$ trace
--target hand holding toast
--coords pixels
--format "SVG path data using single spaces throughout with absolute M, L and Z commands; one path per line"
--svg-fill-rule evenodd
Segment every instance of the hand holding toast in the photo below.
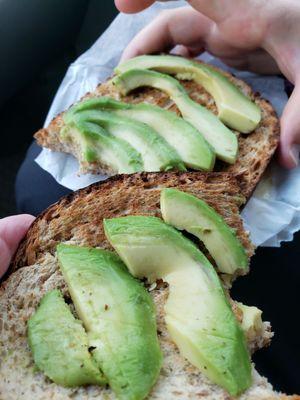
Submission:
M 282 72 L 296 87 L 285 109 L 281 119 L 281 140 L 279 154 L 281 164 L 287 168 L 293 168 L 298 164 L 300 139 L 300 115 L 298 111 L 300 98 L 300 47 L 298 38 L 300 34 L 300 5 L 295 1 L 274 0 L 267 2 L 262 2 L 255 0 L 217 0 L 209 2 L 205 0 L 189 0 L 192 7 L 164 11 L 136 36 L 124 51 L 122 60 L 143 54 L 169 50 L 179 45 L 176 51 L 185 56 L 196 56 L 206 50 L 218 57 L 227 64 L 233 67 L 250 70 L 260 73 L 268 73 L 272 74 Z M 151 0 L 115 0 L 117 7 L 124 12 L 138 12 L 155 2 Z
M 32 215 L 22 214 L 24 215 L 19 215 L 7 217 L 0 220 L 0 278 L 4 275 L 18 246 L 34 219 Z

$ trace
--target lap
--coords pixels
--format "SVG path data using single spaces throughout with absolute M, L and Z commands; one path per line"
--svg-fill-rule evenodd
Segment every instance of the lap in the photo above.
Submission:
M 33 215 L 37 215 L 49 206 L 57 201 L 61 197 L 72 192 L 68 189 L 58 184 L 55 180 L 49 173 L 45 171 L 34 161 L 42 149 L 36 143 L 32 143 L 20 168 L 17 175 L 15 187 L 16 201 L 18 212 L 23 213 L 28 213 Z

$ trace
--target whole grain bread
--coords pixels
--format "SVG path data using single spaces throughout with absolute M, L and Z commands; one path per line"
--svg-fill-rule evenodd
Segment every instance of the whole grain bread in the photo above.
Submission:
M 58 266 L 55 249 L 58 242 L 62 242 L 104 248 L 110 248 L 103 232 L 102 219 L 131 214 L 153 215 L 160 216 L 159 198 L 161 189 L 165 187 L 175 187 L 193 194 L 206 201 L 219 212 L 236 232 L 250 256 L 253 249 L 238 213 L 239 207 L 245 200 L 234 177 L 227 173 L 144 173 L 114 177 L 104 182 L 95 184 L 63 198 L 57 203 L 50 207 L 36 219 L 18 250 L 14 264 L 16 269 L 0 287 L 0 400 L 77 400 L 112 400 L 116 398 L 108 387 L 91 386 L 70 389 L 61 387 L 53 383 L 41 372 L 36 371 L 27 341 L 26 324 L 42 297 L 48 291 L 58 287 L 69 300 L 69 293 Z M 164 357 L 164 361 L 160 376 L 150 395 L 148 400 L 182 400 L 203 398 L 209 400 L 233 400 L 224 390 L 211 382 L 197 369 L 181 356 L 171 339 L 165 325 L 163 308 L 168 295 L 168 287 L 161 283 L 147 287 L 156 305 L 158 334 Z M 243 400 L 282 400 L 289 399 L 300 400 L 298 396 L 290 397 L 274 392 L 271 385 L 255 371 L 253 365 L 253 383 L 250 389 L 238 399 Z M 250 353 L 268 344 L 272 335 L 269 323 L 265 322 L 255 335 L 245 332 Z M 242 323 L 244 314 L 235 301 L 231 300 L 232 309 L 238 321 Z
M 81 242 L 93 246 L 100 246 L 108 249 L 112 249 L 104 234 L 102 223 L 103 218 L 110 218 L 125 215 L 150 215 L 161 216 L 160 209 L 160 190 L 165 187 L 174 187 L 193 194 L 204 200 L 223 216 L 226 222 L 236 231 L 237 235 L 248 253 L 249 257 L 253 254 L 253 246 L 250 241 L 248 235 L 243 228 L 242 220 L 239 215 L 239 208 L 245 201 L 235 177 L 228 173 L 212 173 L 192 172 L 188 173 L 172 172 L 165 173 L 138 173 L 130 175 L 121 175 L 112 177 L 105 181 L 97 183 L 68 195 L 42 213 L 34 222 L 17 251 L 13 265 L 14 269 L 27 265 L 37 263 L 40 257 L 46 252 L 54 253 L 57 243 L 63 241 Z
M 65 297 L 69 297 L 65 282 L 59 270 L 56 257 L 48 252 L 44 252 L 43 256 L 39 257 L 38 263 L 23 267 L 14 272 L 0 288 L 0 386 L 0 400 L 90 400 L 94 399 L 103 400 L 112 400 L 116 398 L 108 387 L 89 386 L 69 389 L 56 385 L 35 369 L 31 353 L 28 346 L 26 331 L 26 324 L 44 294 L 55 288 L 61 289 Z M 172 341 L 165 326 L 163 309 L 169 290 L 162 284 L 150 291 L 157 309 L 157 321 L 158 335 L 164 358 L 162 369 L 158 380 L 148 398 L 150 400 L 194 400 L 198 399 L 213 400 L 233 400 L 223 389 L 212 383 L 196 368 L 183 358 Z M 253 367 L 253 383 L 250 389 L 238 399 L 243 400 L 255 400 L 288 399 L 286 397 L 274 392 L 267 380 L 259 375 Z M 268 323 L 257 338 L 261 340 L 262 345 L 269 341 L 270 334 L 268 330 Z M 88 239 L 82 236 L 82 241 L 78 236 L 75 243 L 84 245 L 88 244 Z M 253 343 L 248 342 L 250 350 Z M 297 396 L 293 400 L 300 400 Z M 76 224 L 82 224 L 78 220 Z M 236 313 L 238 320 L 240 315 Z
M 277 147 L 279 139 L 279 121 L 273 108 L 268 101 L 262 98 L 258 93 L 254 93 L 250 87 L 246 83 L 226 72 L 214 67 L 217 70 L 224 75 L 240 89 L 244 94 L 248 96 L 260 107 L 262 114 L 262 119 L 260 124 L 255 131 L 250 134 L 244 135 L 237 132 L 239 143 L 239 152 L 237 162 L 233 165 L 229 165 L 225 163 L 219 162 L 215 165 L 215 170 L 229 172 L 233 173 L 238 179 L 243 193 L 248 199 L 260 179 Z M 148 88 L 136 90 L 132 94 L 122 97 L 110 81 L 99 85 L 94 92 L 86 94 L 83 98 L 88 98 L 98 96 L 107 96 L 130 103 L 137 103 L 144 102 L 156 105 L 177 113 L 179 115 L 181 114 L 176 106 L 164 92 L 154 89 Z M 61 151 L 73 154 L 80 159 L 80 153 L 78 148 L 74 145 L 60 141 L 59 137 L 59 133 L 64 124 L 62 119 L 63 113 L 52 120 L 47 128 L 39 130 L 35 135 L 38 144 L 56 151 Z M 217 108 L 213 98 L 203 87 L 192 81 L 180 81 L 187 91 L 192 99 L 217 114 Z M 112 174 L 112 172 L 108 170 L 100 163 L 87 163 L 83 162 L 82 169 L 84 172 Z

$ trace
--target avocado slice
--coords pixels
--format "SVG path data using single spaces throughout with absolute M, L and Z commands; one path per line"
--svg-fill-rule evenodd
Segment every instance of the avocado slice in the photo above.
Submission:
M 134 149 L 130 144 L 122 139 L 112 136 L 102 128 L 96 124 L 87 121 L 83 121 L 80 117 L 74 116 L 72 121 L 68 121 L 67 125 L 60 131 L 61 140 L 73 142 L 79 149 L 82 160 L 90 163 L 99 161 L 107 168 L 116 173 L 132 173 L 140 171 L 143 171 L 144 167 L 142 158 L 139 152 Z
M 178 107 L 181 113 L 183 118 L 196 128 L 203 135 L 206 140 L 213 148 L 218 158 L 231 164 L 236 161 L 238 150 L 238 143 L 236 135 L 223 124 L 213 113 L 190 98 L 181 84 L 174 78 L 168 75 L 153 71 L 138 69 L 132 69 L 124 73 L 113 78 L 112 83 L 120 90 L 121 94 L 125 95 L 129 92 L 139 87 L 149 86 L 166 92 Z
M 97 110 L 101 109 L 108 110 L 121 117 L 127 117 L 144 123 L 153 129 L 171 146 L 175 149 L 187 167 L 198 170 L 209 171 L 213 169 L 215 161 L 215 154 L 211 147 L 199 132 L 190 124 L 172 112 L 163 109 L 159 107 L 144 103 L 132 104 L 121 102 L 108 97 L 97 97 L 95 98 L 86 100 L 74 106 L 73 111 L 78 112 L 85 110 Z
M 251 366 L 244 335 L 233 313 L 214 268 L 194 244 L 174 228 L 166 224 L 161 219 L 154 217 L 134 216 L 104 220 L 104 227 L 107 238 L 125 263 L 132 274 L 139 278 L 146 277 L 151 283 L 160 278 L 169 284 L 169 296 L 165 306 L 165 318 L 167 326 L 172 338 L 179 348 L 180 352 L 214 382 L 226 389 L 232 395 L 237 395 L 246 389 L 251 385 Z
M 79 111 L 75 106 L 74 110 L 69 110 L 67 120 L 77 118 L 84 121 L 98 125 L 114 137 L 128 142 L 134 149 L 140 153 L 143 161 L 145 171 L 167 171 L 174 168 L 181 171 L 186 171 L 184 164 L 175 149 L 168 144 L 155 130 L 143 123 L 134 120 L 130 118 L 117 115 L 115 113 L 95 108 Z
M 99 249 L 59 244 L 57 248 L 58 260 L 77 312 L 87 331 L 93 356 L 99 366 L 106 376 L 111 387 L 119 399 L 130 400 L 139 400 L 145 398 L 156 381 L 161 367 L 162 357 L 157 336 L 154 304 L 149 294 L 143 286 L 129 274 L 125 266 L 117 255 L 111 252 Z
M 263 326 L 262 315 L 262 311 L 256 307 L 254 306 L 249 306 L 243 304 L 243 303 L 235 302 L 238 307 L 242 312 L 242 319 L 241 326 L 243 330 L 246 334 L 249 339 L 251 340 L 251 339 L 259 337 L 264 328 Z
M 65 302 L 59 290 L 53 290 L 44 295 L 37 310 L 31 317 L 28 322 L 28 338 L 30 347 L 33 354 L 34 361 L 39 370 L 43 371 L 47 377 L 57 384 L 67 387 L 72 387 L 90 384 L 97 384 L 101 385 L 107 382 L 102 373 L 97 366 L 88 350 L 88 338 L 86 333 L 83 328 L 82 323 L 73 316 L 68 305 Z
M 193 80 L 204 87 L 212 96 L 216 103 L 220 120 L 230 127 L 243 133 L 248 133 L 254 130 L 260 122 L 261 118 L 261 110 L 252 100 L 245 95 L 226 77 L 212 67 L 182 57 L 166 55 L 159 56 L 151 55 L 144 55 L 126 61 L 118 66 L 115 71 L 118 75 L 132 69 L 153 69 L 160 72 L 174 74 L 178 79 Z
M 161 191 L 161 210 L 164 221 L 180 230 L 184 230 L 198 237 L 203 243 L 215 261 L 220 272 L 229 274 L 233 274 L 239 271 L 245 274 L 248 270 L 248 258 L 244 248 L 237 237 L 234 231 L 228 226 L 224 220 L 215 210 L 202 200 L 190 194 L 171 188 L 166 188 Z

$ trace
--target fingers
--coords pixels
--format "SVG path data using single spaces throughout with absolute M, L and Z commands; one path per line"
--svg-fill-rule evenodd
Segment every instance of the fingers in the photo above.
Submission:
M 194 57 L 199 55 L 205 51 L 203 47 L 197 46 L 196 48 L 194 47 L 190 47 L 181 45 L 177 45 L 170 53 L 176 55 L 178 55 L 184 57 L 191 58 L 189 57 Z
M 209 0 L 211 1 L 205 0 L 188 0 L 191 6 L 212 20 L 216 22 L 220 22 L 225 19 L 233 13 L 237 6 L 239 6 L 241 2 L 240 0 Z
M 182 45 L 178 45 L 174 47 L 170 53 L 176 55 L 184 57 L 190 57 L 190 52 L 188 48 L 188 47 Z
M 281 134 L 279 152 L 279 160 L 282 166 L 291 169 L 298 165 L 299 160 L 300 140 L 300 115 L 299 111 L 300 97 L 300 77 L 298 77 L 295 88 L 286 106 L 281 119 Z
M 238 49 L 237 53 L 230 57 L 219 57 L 223 62 L 229 66 L 237 69 L 250 71 L 255 72 L 259 74 L 274 74 L 272 75 L 280 74 L 280 70 L 275 60 L 265 51 L 261 49 L 256 50 L 251 52 L 243 53 Z
M 199 11 L 206 16 L 214 21 L 219 22 L 228 17 L 235 9 L 237 5 L 237 2 L 243 4 L 240 0 L 209 0 L 211 1 L 203 0 L 189 0 L 190 5 L 195 9 Z M 148 7 L 156 1 L 153 0 L 115 0 L 115 4 L 119 11 L 126 13 L 136 13 L 143 10 Z
M 126 13 L 136 13 L 148 7 L 156 1 L 152 0 L 115 0 L 115 4 L 119 11 Z
M 136 35 L 136 36 L 127 47 L 123 53 L 121 61 L 143 54 L 149 54 L 164 51 L 168 51 L 176 45 L 182 45 L 192 49 L 195 54 L 196 49 L 202 50 L 206 35 L 208 34 L 213 24 L 209 19 L 189 7 L 175 9 L 162 12 L 157 18 Z
M 5 273 L 18 246 L 34 219 L 32 215 L 22 214 L 24 215 L 19 215 L 7 217 L 0 220 L 0 278 Z

